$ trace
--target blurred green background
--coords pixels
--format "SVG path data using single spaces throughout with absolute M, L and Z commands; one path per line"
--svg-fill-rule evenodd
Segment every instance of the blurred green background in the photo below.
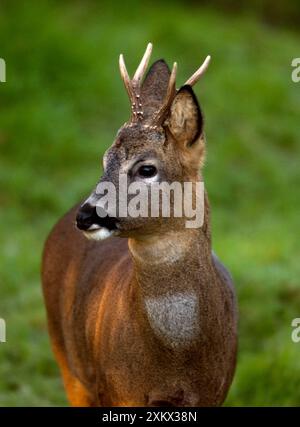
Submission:
M 0 345 L 0 405 L 67 405 L 58 370 L 50 350 L 39 276 L 41 253 L 45 239 L 52 226 L 65 211 L 91 191 L 101 173 L 101 157 L 106 148 L 112 143 L 115 133 L 129 115 L 128 100 L 119 75 L 117 62 L 120 51 L 125 54 L 128 68 L 133 71 L 148 41 L 154 42 L 153 60 L 163 57 L 169 62 L 178 61 L 178 84 L 182 83 L 200 64 L 208 53 L 213 57 L 209 71 L 197 86 L 196 91 L 205 114 L 208 156 L 205 169 L 205 179 L 212 207 L 213 244 L 215 250 L 233 274 L 239 299 L 240 323 L 239 328 L 240 346 L 236 376 L 225 405 L 300 405 L 300 346 L 291 341 L 291 319 L 300 316 L 299 210 L 300 184 L 299 156 L 300 110 L 300 85 L 291 81 L 291 60 L 300 56 L 300 36 L 295 19 L 300 16 L 297 2 L 175 2 L 134 2 L 51 1 L 25 2 L 0 1 L 0 56 L 7 62 L 7 83 L 0 83 L 0 316 L 7 322 L 7 343 Z

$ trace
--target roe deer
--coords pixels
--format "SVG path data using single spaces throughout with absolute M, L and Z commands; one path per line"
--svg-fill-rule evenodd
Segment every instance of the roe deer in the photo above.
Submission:
M 42 274 L 44 295 L 47 308 L 49 331 L 55 356 L 59 365 L 69 401 L 73 406 L 214 406 L 223 404 L 235 371 L 237 341 L 237 320 L 235 296 L 230 274 L 212 252 L 208 198 L 204 196 L 204 221 L 200 228 L 186 228 L 185 217 L 139 217 L 113 215 L 107 210 L 104 215 L 97 215 L 98 194 L 95 189 L 84 203 L 76 206 L 60 220 L 51 233 L 45 245 Z M 201 170 L 205 154 L 205 139 L 203 125 L 203 116 L 192 88 L 207 68 L 210 57 L 180 89 L 176 90 L 176 62 L 171 72 L 164 60 L 155 61 L 143 81 L 152 47 L 149 43 L 143 58 L 132 79 L 128 75 L 122 54 L 120 58 L 120 70 L 131 104 L 131 119 L 120 128 L 113 144 L 103 157 L 104 173 L 100 181 L 114 184 L 119 198 L 118 176 L 121 172 L 129 182 L 143 182 L 150 188 L 154 182 L 203 182 Z

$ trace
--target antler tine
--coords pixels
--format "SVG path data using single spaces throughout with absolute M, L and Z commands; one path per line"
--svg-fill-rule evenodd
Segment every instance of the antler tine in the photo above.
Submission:
M 185 82 L 185 85 L 188 85 L 193 86 L 200 78 L 205 72 L 207 69 L 209 65 L 211 58 L 211 56 L 207 56 L 205 60 L 198 70 Z
M 178 63 L 174 62 L 172 70 L 170 77 L 166 95 L 166 101 L 169 103 L 176 90 L 176 80 L 177 68 L 177 64 Z
M 125 86 L 126 90 L 131 101 L 132 102 L 133 102 L 134 96 L 131 82 L 125 63 L 123 54 L 121 54 L 120 53 L 119 62 L 120 73 Z
M 146 50 L 140 63 L 136 71 L 132 80 L 132 83 L 135 85 L 139 86 L 139 85 L 148 66 L 152 51 L 152 47 L 153 47 L 152 43 L 148 43 Z
M 139 120 L 143 120 L 144 113 L 142 109 L 142 105 L 140 97 L 141 85 L 141 81 L 146 70 L 149 62 L 152 51 L 152 44 L 148 43 L 146 50 L 140 63 L 134 75 L 133 79 L 130 79 L 125 63 L 123 54 L 120 55 L 119 60 L 119 65 L 121 76 L 123 81 L 131 103 L 132 115 L 131 120 L 134 121 Z
M 155 123 L 160 123 L 169 107 L 170 106 L 176 92 L 176 80 L 177 68 L 177 64 L 178 63 L 174 62 L 171 74 L 169 80 L 168 86 L 164 102 L 157 115 L 155 119 Z

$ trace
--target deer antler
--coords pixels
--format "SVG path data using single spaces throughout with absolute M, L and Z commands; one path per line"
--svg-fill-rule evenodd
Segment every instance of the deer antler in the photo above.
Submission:
M 178 63 L 174 62 L 172 70 L 170 77 L 166 94 L 163 104 L 157 114 L 154 120 L 154 122 L 158 124 L 162 122 L 163 119 L 173 100 L 176 93 L 176 82 L 177 64 Z
M 149 62 L 152 51 L 152 44 L 148 43 L 146 50 L 140 63 L 132 79 L 130 79 L 125 63 L 123 54 L 120 55 L 119 62 L 120 73 L 130 100 L 132 112 L 132 121 L 143 120 L 144 113 L 143 113 L 140 95 L 141 95 L 141 83 Z M 177 63 L 175 62 L 172 69 L 165 98 L 163 104 L 157 113 L 154 120 L 155 125 L 161 124 L 173 100 L 176 93 L 176 81 Z M 205 60 L 198 70 L 185 82 L 185 85 L 193 86 L 198 81 L 208 68 L 211 59 L 208 55 Z
M 208 55 L 203 63 L 198 69 L 185 83 L 185 85 L 189 85 L 192 86 L 197 83 L 197 82 L 205 72 L 207 69 L 209 65 L 211 58 L 211 57 L 212 56 Z
M 143 116 L 142 105 L 140 97 L 141 82 L 149 63 L 150 58 L 152 51 L 152 44 L 148 43 L 146 50 L 142 59 L 132 79 L 131 80 L 127 71 L 125 63 L 123 54 L 121 54 L 119 58 L 119 62 L 120 72 L 131 103 L 131 107 L 133 115 L 133 121 L 138 120 L 142 120 Z
M 162 123 L 166 113 L 168 110 L 173 100 L 176 93 L 176 77 L 177 65 L 175 62 L 170 76 L 169 83 L 164 102 L 160 109 L 155 118 L 155 122 L 157 125 Z M 198 81 L 208 68 L 211 58 L 210 56 L 207 56 L 204 62 L 199 68 L 185 83 L 185 85 L 193 86 Z

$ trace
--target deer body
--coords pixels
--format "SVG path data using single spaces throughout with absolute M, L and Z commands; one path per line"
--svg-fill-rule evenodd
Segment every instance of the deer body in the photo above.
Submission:
M 46 243 L 43 262 L 43 283 L 50 335 L 54 352 L 61 370 L 70 404 L 84 406 L 215 406 L 224 401 L 234 373 L 236 354 L 236 312 L 234 292 L 229 274 L 211 251 L 208 200 L 205 196 L 204 222 L 201 228 L 185 228 L 183 219 L 125 219 L 108 217 L 100 220 L 95 217 L 96 192 L 85 203 L 72 209 L 55 227 Z M 170 181 L 177 164 L 181 179 L 196 181 L 201 178 L 191 165 L 190 169 L 184 162 L 195 163 L 190 152 L 174 152 L 173 137 L 178 134 L 176 104 L 168 123 L 173 135 L 166 130 L 132 124 L 119 132 L 116 142 L 106 156 L 104 178 L 115 182 L 115 171 L 121 169 L 131 177 L 132 159 L 138 155 L 138 162 L 148 162 L 135 179 L 145 178 L 148 185 L 153 185 L 148 173 L 152 171 L 159 180 L 162 175 Z M 172 75 L 161 62 L 146 79 L 144 85 L 159 72 L 172 79 Z M 194 101 L 188 88 L 181 93 L 184 98 L 184 111 L 188 111 Z M 203 140 L 201 131 L 197 136 L 194 156 L 201 157 L 203 153 Z M 185 129 L 198 125 L 199 119 L 193 110 Z M 100 231 L 105 229 L 108 234 L 119 236 L 99 242 Z M 176 96 L 166 85 L 162 88 L 163 95 Z M 170 108 L 170 99 L 163 106 L 166 112 L 159 114 L 160 119 Z M 89 239 L 73 226 L 75 219 Z M 172 165 L 162 167 L 165 155 Z M 149 142 L 154 140 L 156 145 L 149 148 Z M 151 102 L 163 103 L 161 98 Z

